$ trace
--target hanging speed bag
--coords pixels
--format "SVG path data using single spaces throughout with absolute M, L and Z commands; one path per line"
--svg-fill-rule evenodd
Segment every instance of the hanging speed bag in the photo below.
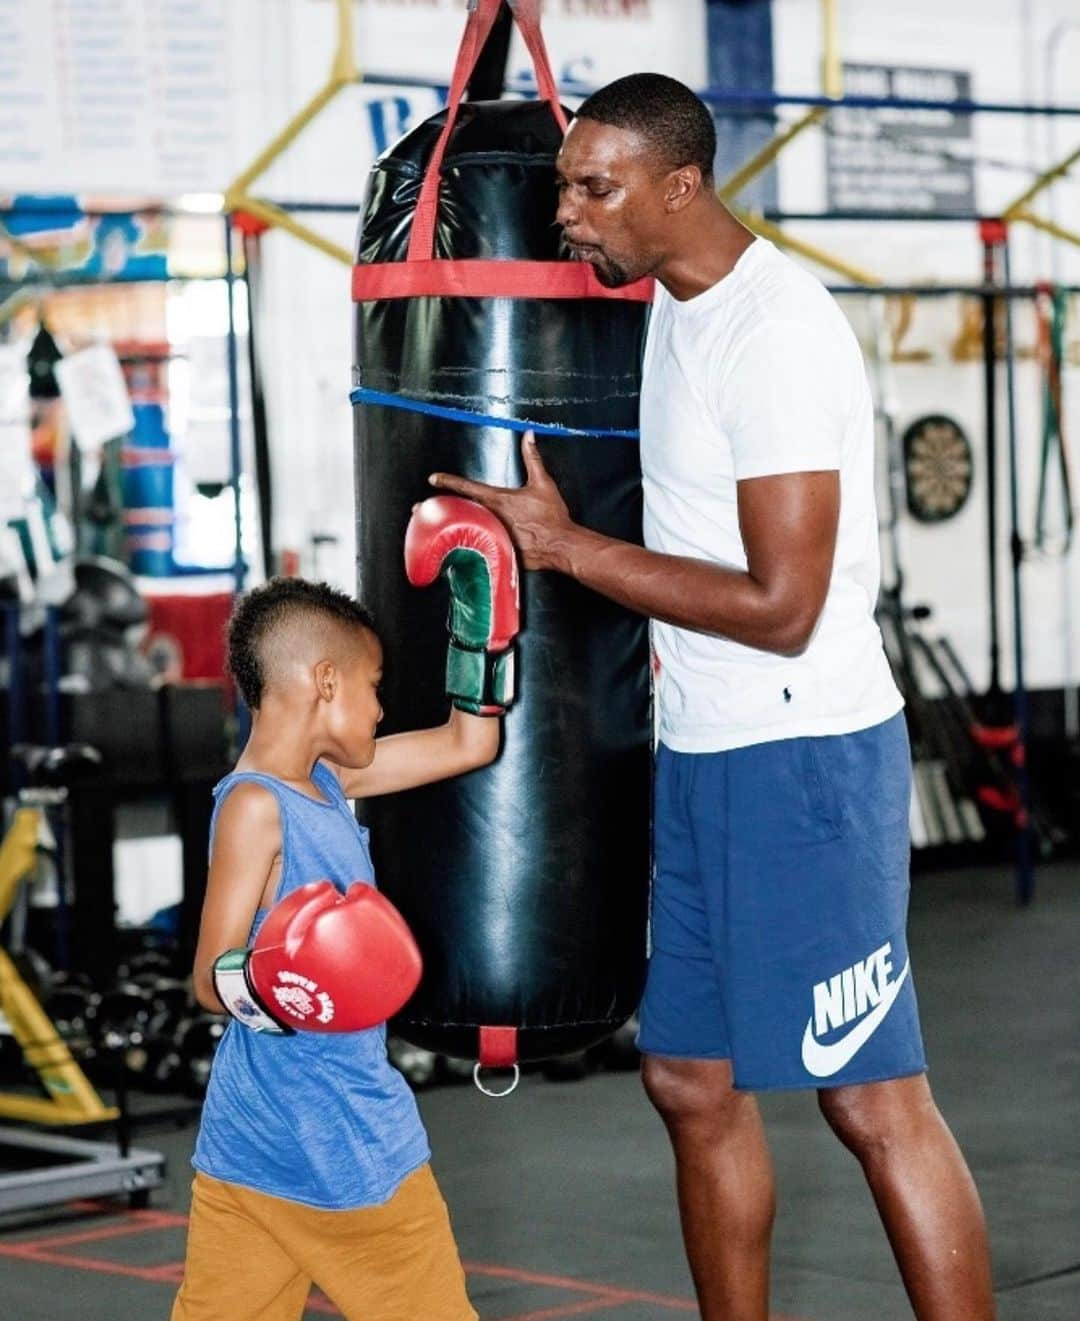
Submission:
M 589 266 L 566 259 L 560 250 L 553 163 L 564 122 L 529 5 L 519 2 L 514 15 L 530 40 L 544 101 L 462 103 L 461 97 L 482 36 L 466 34 L 446 109 L 411 132 L 375 164 L 367 191 L 354 272 L 358 594 L 374 615 L 385 647 L 384 733 L 444 722 L 447 595 L 443 582 L 419 591 L 406 580 L 402 542 L 414 503 L 432 494 L 427 475 L 438 469 L 501 485 L 521 484 L 520 431 L 535 426 L 541 455 L 578 522 L 619 539 L 641 541 L 641 483 L 636 428 L 641 350 L 650 283 L 604 290 Z M 517 699 L 505 719 L 500 757 L 482 771 L 366 803 L 380 885 L 406 918 L 422 951 L 425 975 L 393 1029 L 415 1045 L 484 1063 L 513 1063 L 577 1051 L 609 1035 L 634 1012 L 643 986 L 648 891 L 651 735 L 646 621 L 555 573 L 522 574 L 522 630 L 517 643 Z M 468 22 L 482 24 L 493 7 L 483 0 Z

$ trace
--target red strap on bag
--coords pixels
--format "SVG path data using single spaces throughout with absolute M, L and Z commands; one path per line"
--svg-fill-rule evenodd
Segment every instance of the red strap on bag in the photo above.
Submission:
M 600 298 L 652 303 L 655 281 L 649 276 L 617 289 L 602 286 L 590 264 L 567 261 L 533 261 L 470 259 L 448 260 L 433 257 L 442 163 L 471 76 L 504 0 L 472 0 L 450 84 L 445 122 L 425 170 L 414 214 L 405 261 L 360 263 L 353 266 L 352 295 L 354 302 L 430 296 L 565 299 Z M 539 25 L 540 0 L 506 0 L 532 59 L 540 99 L 546 102 L 562 132 L 568 127 Z
M 561 130 L 565 133 L 568 124 L 560 103 L 556 84 L 540 28 L 540 0 L 507 0 L 515 16 L 519 30 L 529 52 L 532 57 L 540 98 L 547 101 Z
M 478 1065 L 487 1068 L 512 1068 L 518 1061 L 517 1040 L 517 1027 L 479 1027 Z
M 360 264 L 353 267 L 352 296 L 355 302 L 425 296 L 561 299 L 603 298 L 651 303 L 654 290 L 652 277 L 615 288 L 604 287 L 597 279 L 592 264 L 577 262 L 477 259 L 457 260 L 433 259 L 429 260 Z
M 428 164 L 414 216 L 407 259 L 411 261 L 430 259 L 434 251 L 434 235 L 442 161 L 470 78 L 501 8 L 502 0 L 470 0 L 470 11 L 455 65 L 449 91 L 445 123 Z M 567 122 L 558 98 L 557 89 L 539 26 L 539 0 L 507 0 L 521 34 L 532 57 L 540 98 L 547 101 L 561 130 L 566 132 Z

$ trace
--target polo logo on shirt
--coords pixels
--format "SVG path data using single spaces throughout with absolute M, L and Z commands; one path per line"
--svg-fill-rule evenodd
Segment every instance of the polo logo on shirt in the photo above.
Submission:
M 813 1014 L 807 1023 L 802 1040 L 802 1062 L 807 1071 L 816 1077 L 830 1077 L 846 1066 L 873 1035 L 889 1012 L 909 974 L 910 958 L 895 978 L 893 974 L 891 942 L 887 942 L 867 957 L 813 987 Z M 850 1029 L 839 1038 L 827 1044 L 821 1039 L 844 1026 Z

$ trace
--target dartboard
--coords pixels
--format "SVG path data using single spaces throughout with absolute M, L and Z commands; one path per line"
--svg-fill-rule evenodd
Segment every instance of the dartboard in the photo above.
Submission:
M 964 432 L 954 420 L 944 415 L 929 415 L 918 419 L 908 427 L 902 439 L 907 502 L 910 513 L 920 521 L 929 523 L 947 520 L 958 512 L 970 495 L 973 473 L 973 458 L 971 446 Z

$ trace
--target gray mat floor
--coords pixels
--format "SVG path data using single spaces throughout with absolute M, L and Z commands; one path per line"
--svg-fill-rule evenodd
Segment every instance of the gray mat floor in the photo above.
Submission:
M 1078 1321 L 1080 1303 L 1080 871 L 1075 864 L 1042 869 L 1036 904 L 1018 911 L 1006 869 L 917 876 L 914 884 L 911 941 L 935 1093 L 974 1170 L 990 1220 L 1000 1321 Z M 469 1276 L 471 1294 L 483 1321 L 536 1321 L 576 1315 L 642 1321 L 697 1314 L 679 1237 L 667 1141 L 633 1074 L 597 1074 L 579 1083 L 555 1084 L 530 1075 L 510 1101 L 489 1101 L 466 1084 L 423 1093 L 421 1104 Z M 182 1259 L 192 1128 L 139 1134 L 138 1142 L 167 1153 L 171 1176 L 148 1213 L 128 1213 L 121 1207 L 49 1214 L 0 1225 L 0 1315 L 7 1321 L 133 1321 L 167 1317 Z M 763 1098 L 776 1163 L 780 1206 L 774 1241 L 774 1312 L 785 1321 L 898 1321 L 911 1315 L 859 1170 L 822 1125 L 811 1095 L 791 1094 Z M 314 1298 L 307 1318 L 337 1314 Z

